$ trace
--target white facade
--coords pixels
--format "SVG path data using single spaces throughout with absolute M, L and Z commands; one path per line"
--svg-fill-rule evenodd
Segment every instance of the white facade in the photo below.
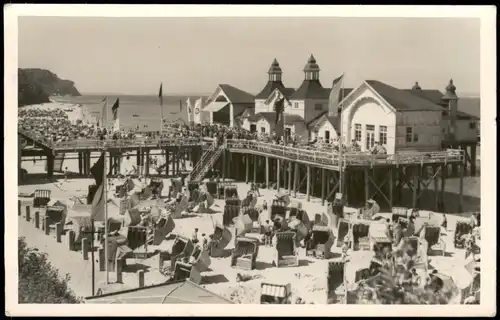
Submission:
M 350 143 L 355 138 L 363 151 L 369 150 L 377 142 L 381 141 L 390 155 L 398 151 L 413 150 L 417 151 L 440 150 L 443 135 L 441 125 L 442 112 L 438 110 L 434 111 L 418 111 L 396 110 L 365 82 L 359 87 L 353 91 L 344 99 L 344 108 L 342 116 L 342 133 L 344 142 Z
M 264 118 L 259 118 L 257 122 L 256 121 L 257 131 L 258 133 L 262 133 L 271 134 L 271 126 L 268 121 Z
M 328 137 L 330 142 L 331 141 L 338 138 L 338 135 L 333 125 L 325 118 L 319 122 L 315 127 L 315 130 L 311 133 L 311 137 L 313 141 L 315 138 L 321 138 L 325 141 L 326 141 Z
M 393 108 L 384 101 L 371 89 L 367 85 L 363 84 L 346 98 L 346 102 L 342 116 L 342 128 L 343 142 L 348 144 L 355 138 L 363 151 L 369 150 L 374 144 L 382 139 L 385 147 L 389 154 L 394 153 L 396 149 L 396 113 Z

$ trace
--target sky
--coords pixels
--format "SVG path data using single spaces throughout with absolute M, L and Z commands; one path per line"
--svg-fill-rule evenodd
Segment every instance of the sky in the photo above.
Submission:
M 399 88 L 411 88 L 417 80 L 423 89 L 437 89 L 443 91 L 452 77 L 459 93 L 475 96 L 480 91 L 480 20 L 476 18 L 306 18 L 223 18 L 219 17 L 158 18 L 44 17 L 19 17 L 18 32 L 19 68 L 42 68 L 51 70 L 61 78 L 72 80 L 81 93 L 105 93 L 151 95 L 157 94 L 160 81 L 166 94 L 211 94 L 218 84 L 226 83 L 256 95 L 267 82 L 267 71 L 275 57 L 283 70 L 283 81 L 286 87 L 298 88 L 304 78 L 303 69 L 310 55 L 314 55 L 321 69 L 320 79 L 324 87 L 331 87 L 332 80 L 344 72 L 346 88 L 357 87 L 364 80 L 378 80 Z

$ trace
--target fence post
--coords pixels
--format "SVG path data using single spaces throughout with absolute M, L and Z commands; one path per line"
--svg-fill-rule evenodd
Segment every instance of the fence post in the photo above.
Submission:
M 62 228 L 62 224 L 63 223 L 59 222 L 55 224 L 56 234 L 56 241 L 59 243 L 61 243 Z
M 81 241 L 82 250 L 83 260 L 88 260 L 89 242 L 87 238 L 83 238 Z
M 144 270 L 138 270 L 137 272 L 138 280 L 138 284 L 139 288 L 143 288 L 144 286 L 145 279 L 144 276 Z
M 21 200 L 18 200 L 18 216 L 21 216 L 22 215 L 21 208 L 22 207 Z
M 47 216 L 44 217 L 44 222 L 45 234 L 48 235 L 50 234 L 50 218 Z
M 99 271 L 105 271 L 105 265 L 106 261 L 105 252 L 104 248 L 100 248 L 98 249 L 99 263 Z
M 28 205 L 26 205 L 26 221 L 29 222 L 30 220 L 30 206 Z
M 40 213 L 41 212 L 37 211 L 36 210 L 34 219 L 35 221 L 35 228 L 39 229 L 40 227 Z
M 67 246 L 70 251 L 74 251 L 75 233 L 73 230 L 70 230 L 67 234 L 66 240 L 67 242 Z
M 122 280 L 123 262 L 123 260 L 121 259 L 117 259 L 115 260 L 116 276 L 116 281 L 117 283 L 121 283 L 123 282 Z

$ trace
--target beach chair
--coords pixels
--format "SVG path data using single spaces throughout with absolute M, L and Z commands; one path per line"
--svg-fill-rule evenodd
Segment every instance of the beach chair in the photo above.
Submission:
M 235 235 L 238 236 L 242 236 L 246 234 L 251 232 L 253 228 L 253 222 L 251 219 L 248 215 L 239 215 L 233 219 L 233 223 L 235 228 Z
M 404 207 L 392 207 L 392 221 L 398 221 L 399 218 L 404 218 L 405 220 L 408 216 L 408 208 Z
M 328 259 L 332 256 L 331 247 L 333 245 L 335 237 L 334 237 L 330 227 L 326 226 L 317 225 L 313 225 L 312 230 L 312 237 L 311 242 L 312 240 L 311 246 L 312 250 L 307 251 L 307 255 L 311 255 L 317 258 Z
M 291 298 L 292 292 L 290 283 L 286 284 L 278 284 L 274 283 L 262 282 L 261 285 L 260 304 L 291 304 Z
M 473 232 L 472 231 L 472 226 L 470 222 L 468 221 L 457 221 L 456 224 L 454 235 L 454 244 L 455 248 L 464 248 L 465 242 L 461 239 L 463 235 Z
M 238 198 L 238 194 L 237 187 L 236 185 L 226 185 L 224 188 L 224 199 L 229 199 Z
M 276 215 L 277 216 L 281 216 L 284 220 L 286 217 L 286 204 L 284 201 L 277 199 L 273 199 L 271 206 L 271 220 L 275 220 Z
M 276 232 L 275 259 L 272 263 L 278 268 L 283 266 L 287 267 L 291 267 L 298 266 L 299 262 L 298 253 L 296 249 L 296 236 L 295 232 L 291 231 L 286 231 L 282 232 Z
M 231 234 L 230 230 L 223 226 L 218 224 L 216 224 L 214 228 L 213 239 L 209 249 L 209 255 L 212 257 L 220 257 L 224 256 L 224 250 L 230 242 L 232 238 L 232 234 Z
M 336 244 L 337 247 L 342 247 L 344 243 L 344 240 L 346 236 L 348 237 L 349 241 L 352 241 L 352 228 L 351 223 L 349 220 L 342 218 L 341 217 L 338 221 L 337 229 Z
M 327 293 L 334 292 L 336 296 L 344 296 L 347 288 L 346 284 L 344 283 L 345 277 L 345 263 L 342 261 L 332 261 L 328 263 L 327 280 Z
M 171 271 L 175 271 L 175 263 L 185 257 L 189 257 L 192 253 L 194 250 L 194 245 L 191 241 L 191 240 L 185 237 L 178 235 L 177 235 L 175 239 L 172 247 L 171 260 Z
M 229 226 L 233 224 L 233 220 L 240 215 L 240 206 L 238 205 L 231 205 L 227 204 L 224 206 L 223 219 L 223 225 L 225 226 Z
M 173 280 L 176 281 L 184 280 L 188 279 L 192 282 L 199 285 L 202 281 L 202 277 L 199 271 L 192 264 L 181 261 L 177 261 L 175 265 Z
M 47 206 L 51 198 L 51 190 L 42 189 L 38 189 L 34 191 L 33 207 L 35 208 L 39 208 Z
M 256 261 L 258 254 L 259 248 L 259 244 L 258 240 L 252 238 L 244 237 L 236 237 L 236 244 L 231 256 L 231 267 L 246 270 L 252 270 L 256 268 Z
M 170 234 L 175 228 L 175 223 L 170 214 L 166 218 L 162 218 L 157 225 L 154 231 L 153 240 L 152 244 L 155 245 L 159 245 L 165 240 L 166 236 Z
M 242 215 L 243 215 L 247 214 L 251 219 L 253 221 L 258 221 L 259 217 L 259 211 L 254 207 L 246 206 L 242 206 L 240 211 Z
M 208 181 L 210 182 L 206 182 L 206 186 L 207 192 L 211 194 L 212 196 L 217 198 L 217 182 L 213 181 Z
M 352 244 L 353 250 L 370 250 L 370 228 L 371 222 L 367 220 L 355 220 L 352 224 Z
M 379 247 L 381 251 L 384 247 L 388 247 L 390 252 L 391 250 L 392 252 L 392 243 L 391 239 L 389 239 L 385 232 L 385 224 L 379 223 L 373 223 L 369 225 L 368 235 L 369 239 L 369 249 L 372 250 L 376 247 Z

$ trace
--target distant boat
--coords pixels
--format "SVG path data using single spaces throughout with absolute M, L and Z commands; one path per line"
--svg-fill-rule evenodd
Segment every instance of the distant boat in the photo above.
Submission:
M 133 114 L 133 117 L 139 117 L 141 116 L 137 114 Z

